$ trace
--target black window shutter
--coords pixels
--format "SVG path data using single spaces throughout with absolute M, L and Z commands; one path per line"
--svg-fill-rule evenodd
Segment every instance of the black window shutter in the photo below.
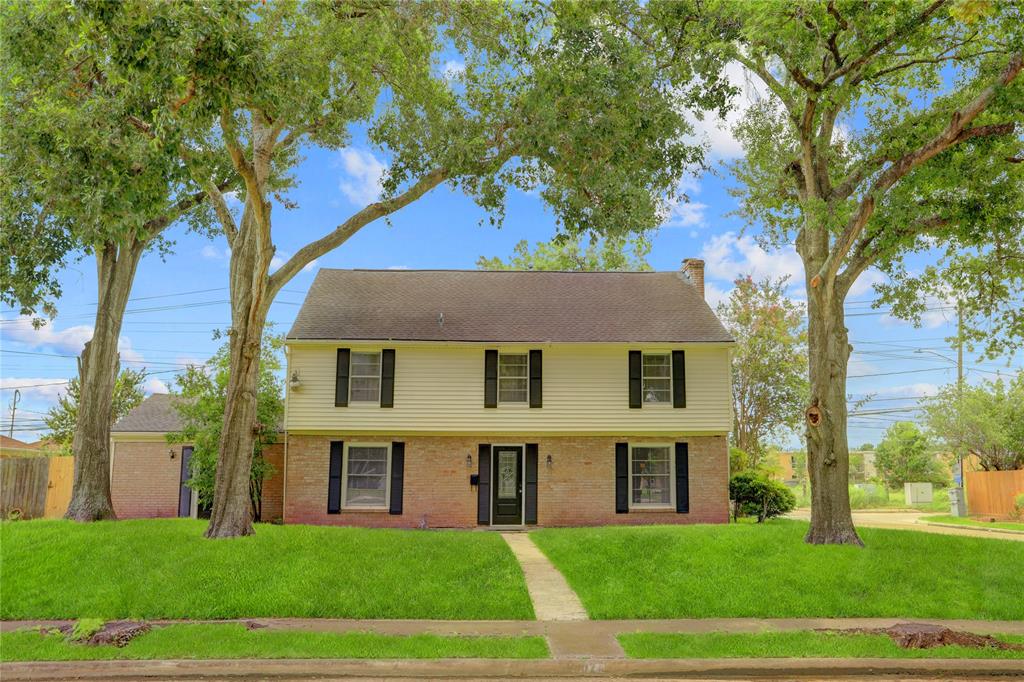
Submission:
M 685 352 L 681 350 L 672 351 L 672 386 L 673 408 L 686 408 L 685 364 Z
M 689 513 L 688 457 L 688 443 L 676 443 L 675 447 L 676 509 L 677 513 Z
M 385 408 L 389 408 L 393 407 L 394 399 L 395 355 L 395 349 L 383 349 L 381 356 L 381 376 L 380 399 L 380 407 Z
M 479 476 L 478 487 L 478 524 L 483 525 L 489 525 L 490 521 L 490 482 L 491 460 L 491 446 L 488 444 L 479 444 L 479 467 L 478 472 Z
M 336 378 L 336 385 L 335 406 L 348 406 L 349 387 L 350 348 L 338 348 L 337 353 Z
M 616 443 L 615 450 L 615 495 L 616 513 L 628 513 L 629 509 L 629 482 L 628 443 Z
M 532 408 L 538 408 L 542 407 L 542 350 L 529 350 L 529 406 Z
M 642 408 L 642 355 L 641 351 L 630 351 L 629 352 L 629 408 Z
M 524 522 L 527 524 L 537 524 L 538 468 L 538 444 L 525 444 L 525 509 Z
M 332 514 L 340 513 L 341 491 L 342 458 L 343 454 L 343 441 L 330 441 L 329 468 L 329 477 L 328 496 L 327 513 Z
M 497 407 L 498 382 L 498 350 L 485 350 L 485 389 L 484 404 L 485 408 L 493 408 Z
M 391 450 L 390 500 L 389 514 L 393 515 L 401 515 L 403 510 L 404 457 L 404 442 L 393 442 Z

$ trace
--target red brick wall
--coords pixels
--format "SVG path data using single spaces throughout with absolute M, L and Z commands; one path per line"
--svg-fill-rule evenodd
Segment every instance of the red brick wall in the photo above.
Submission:
M 274 467 L 275 473 L 270 477 L 264 480 L 262 494 L 263 494 L 261 516 L 263 522 L 275 522 L 280 520 L 283 515 L 284 448 L 283 441 L 264 447 L 263 454 L 265 460 Z
M 566 437 L 518 438 L 479 436 L 475 437 L 385 437 L 303 436 L 291 435 L 288 440 L 287 485 L 284 520 L 289 523 L 414 527 L 422 523 L 430 527 L 476 527 L 478 490 L 469 484 L 470 474 L 476 473 L 479 442 L 502 443 L 534 442 L 538 444 L 538 524 L 546 526 L 671 523 L 723 523 L 728 521 L 728 456 L 725 436 L 656 438 L 604 437 Z M 390 515 L 386 511 L 326 513 L 328 483 L 329 441 L 370 442 L 399 441 L 405 442 L 404 498 L 403 515 Z M 627 514 L 615 514 L 615 442 L 689 442 L 690 514 L 680 514 L 670 511 L 634 511 Z M 552 467 L 545 465 L 548 454 L 552 456 Z M 466 467 L 467 455 L 471 456 L 472 467 Z
M 169 445 L 164 442 L 114 442 L 111 490 L 114 511 L 119 518 L 177 517 L 180 486 L 181 445 Z M 169 449 L 175 450 L 175 457 L 170 459 Z

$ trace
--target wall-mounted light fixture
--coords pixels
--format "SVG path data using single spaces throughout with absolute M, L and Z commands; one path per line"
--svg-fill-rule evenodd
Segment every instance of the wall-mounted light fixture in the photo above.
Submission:
M 175 459 L 176 455 L 176 450 L 173 448 L 169 448 L 168 453 L 171 460 Z
M 302 383 L 297 370 L 293 370 L 290 377 L 289 382 L 289 386 L 292 390 L 296 390 L 301 387 Z
M 546 455 L 546 467 L 550 469 L 553 465 L 553 460 L 551 454 Z
M 466 459 L 466 467 L 467 469 L 471 469 L 473 464 L 473 459 L 471 454 L 467 454 Z

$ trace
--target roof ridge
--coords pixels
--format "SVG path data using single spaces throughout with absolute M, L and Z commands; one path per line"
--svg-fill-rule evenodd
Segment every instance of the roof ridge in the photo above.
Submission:
M 620 275 L 633 274 L 642 275 L 665 274 L 679 274 L 674 270 L 652 270 L 644 271 L 622 270 L 540 270 L 518 269 L 486 270 L 477 269 L 443 268 L 409 268 L 395 269 L 387 268 L 383 269 L 375 268 L 319 268 L 318 272 L 324 271 L 329 272 L 361 272 L 384 273 L 419 273 L 426 272 L 449 273 L 509 274 L 608 274 Z

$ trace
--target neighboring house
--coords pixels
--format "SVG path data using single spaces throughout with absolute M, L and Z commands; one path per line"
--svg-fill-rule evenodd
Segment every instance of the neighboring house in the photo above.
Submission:
M 115 513 L 119 518 L 196 517 L 198 510 L 198 498 L 185 483 L 189 477 L 189 462 L 193 449 L 191 445 L 168 444 L 166 435 L 180 430 L 180 420 L 168 394 L 152 394 L 111 428 L 111 495 Z M 282 518 L 283 441 L 264 448 L 263 455 L 276 469 L 276 474 L 264 482 L 262 510 L 263 521 L 274 521 Z
M 652 273 L 320 270 L 286 339 L 288 389 L 286 394 L 283 521 L 292 523 L 409 527 L 493 527 L 668 523 L 723 523 L 728 521 L 728 433 L 731 423 L 730 337 L 703 298 L 703 262 L 690 260 L 681 272 Z M 130 415 L 117 426 L 124 441 Z M 119 443 L 114 468 L 126 457 Z M 153 424 L 150 433 L 171 426 Z

